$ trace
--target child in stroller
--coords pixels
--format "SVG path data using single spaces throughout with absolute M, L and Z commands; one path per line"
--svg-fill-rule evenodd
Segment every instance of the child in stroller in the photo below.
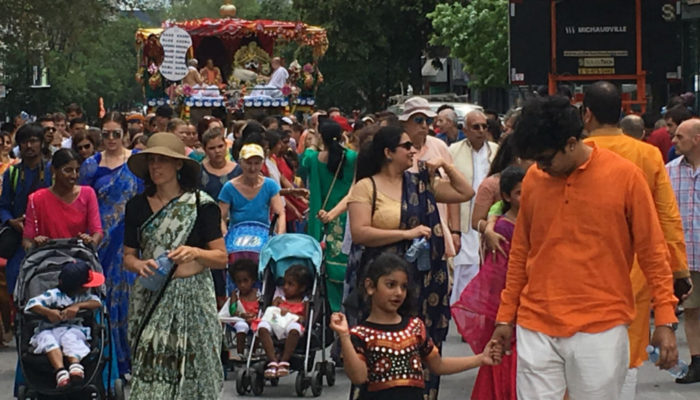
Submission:
M 281 293 L 276 293 L 271 306 L 279 308 L 279 317 L 285 317 L 289 313 L 296 315 L 296 321 L 289 322 L 282 328 L 274 319 L 266 316 L 271 315 L 274 310 L 267 310 L 262 320 L 258 325 L 258 334 L 268 359 L 267 368 L 264 373 L 265 378 L 275 378 L 289 375 L 289 362 L 303 332 L 304 319 L 307 314 L 308 300 L 306 294 L 312 283 L 312 277 L 307 267 L 303 265 L 292 265 L 286 270 L 283 278 L 284 282 Z M 281 357 L 277 356 L 272 338 L 272 332 L 280 340 L 285 342 Z
M 31 312 L 45 317 L 49 321 L 40 323 L 30 341 L 34 354 L 46 354 L 52 367 L 56 372 L 56 385 L 58 389 L 67 387 L 71 382 L 80 383 L 84 378 L 84 369 L 80 361 L 91 351 L 87 343 L 90 336 L 90 328 L 82 326 L 77 314 L 81 309 L 94 310 L 102 306 L 99 297 L 87 291 L 91 288 L 101 286 L 106 278 L 100 273 L 92 271 L 84 261 L 78 260 L 63 266 L 59 275 L 59 282 L 58 286 L 30 299 L 25 307 L 25 312 Z M 64 368 L 64 356 L 70 364 L 68 371 Z
M 260 291 L 254 285 L 257 279 L 257 261 L 243 258 L 235 261 L 229 270 L 231 280 L 235 283 L 236 287 L 231 293 L 229 300 L 229 313 L 233 318 L 232 322 L 233 328 L 236 334 L 236 347 L 238 354 L 237 361 L 242 361 L 245 352 L 247 335 L 250 330 L 250 326 L 254 319 L 258 316 L 260 296 Z

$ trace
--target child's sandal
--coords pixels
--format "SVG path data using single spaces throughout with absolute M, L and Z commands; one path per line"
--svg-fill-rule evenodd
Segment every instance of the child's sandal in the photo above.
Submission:
M 273 378 L 277 377 L 278 371 L 278 363 L 276 362 L 270 362 L 267 364 L 267 368 L 264 372 L 264 377 L 267 378 Z
M 279 362 L 278 364 L 277 373 L 277 377 L 283 377 L 289 375 L 289 363 L 287 362 Z
M 56 372 L 56 387 L 59 389 L 66 388 L 70 383 L 70 375 L 68 371 L 64 368 L 62 368 Z
M 70 365 L 69 370 L 70 376 L 70 380 L 73 382 L 81 382 L 84 378 L 84 368 L 81 364 L 77 363 L 75 363 Z

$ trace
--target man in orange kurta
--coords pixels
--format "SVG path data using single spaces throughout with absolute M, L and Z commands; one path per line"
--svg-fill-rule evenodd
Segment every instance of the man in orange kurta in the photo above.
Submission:
M 516 153 L 523 158 L 536 160 L 537 165 L 529 169 L 522 184 L 521 206 L 513 236 L 505 287 L 502 293 L 493 337 L 509 352 L 514 326 L 518 344 L 517 397 L 547 400 L 561 400 L 567 388 L 572 398 L 619 399 L 629 364 L 629 343 L 627 328 L 634 318 L 635 308 L 630 272 L 636 253 L 654 299 L 655 326 L 652 343 L 660 348 L 659 366 L 668 369 L 677 363 L 678 355 L 672 324 L 677 321 L 674 312 L 673 280 L 669 262 L 670 258 L 651 193 L 641 170 L 631 162 L 608 150 L 585 144 L 581 140 L 582 127 L 577 112 L 566 98 L 530 99 L 524 106 L 514 136 Z
M 616 86 L 608 82 L 597 82 L 587 90 L 583 103 L 585 111 L 584 124 L 590 136 L 583 142 L 594 143 L 598 147 L 610 150 L 632 162 L 640 168 L 650 188 L 666 243 L 670 253 L 670 263 L 674 279 L 689 279 L 690 274 L 688 269 L 682 222 L 673 191 L 660 153 L 656 147 L 623 134 L 617 125 L 621 103 L 621 97 Z M 635 317 L 628 329 L 630 344 L 630 364 L 621 399 L 634 399 L 637 369 L 647 358 L 646 348 L 649 343 L 649 332 L 651 297 L 646 280 L 635 257 L 630 275 L 635 301 Z

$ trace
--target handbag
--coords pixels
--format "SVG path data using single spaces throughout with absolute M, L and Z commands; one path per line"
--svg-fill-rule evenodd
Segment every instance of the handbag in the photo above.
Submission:
M 11 226 L 6 221 L 0 228 L 0 257 L 4 258 L 9 260 L 14 255 L 18 248 L 21 243 L 22 233 L 18 231 Z

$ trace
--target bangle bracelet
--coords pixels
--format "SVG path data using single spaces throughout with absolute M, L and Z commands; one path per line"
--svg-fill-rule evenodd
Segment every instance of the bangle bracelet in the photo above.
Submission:
M 484 232 L 481 227 L 481 223 L 485 221 L 482 219 L 478 221 L 477 225 L 477 229 L 478 233 L 482 233 Z
M 504 322 L 496 322 L 495 325 L 496 327 L 501 326 L 507 326 L 512 327 L 513 325 L 512 323 Z

